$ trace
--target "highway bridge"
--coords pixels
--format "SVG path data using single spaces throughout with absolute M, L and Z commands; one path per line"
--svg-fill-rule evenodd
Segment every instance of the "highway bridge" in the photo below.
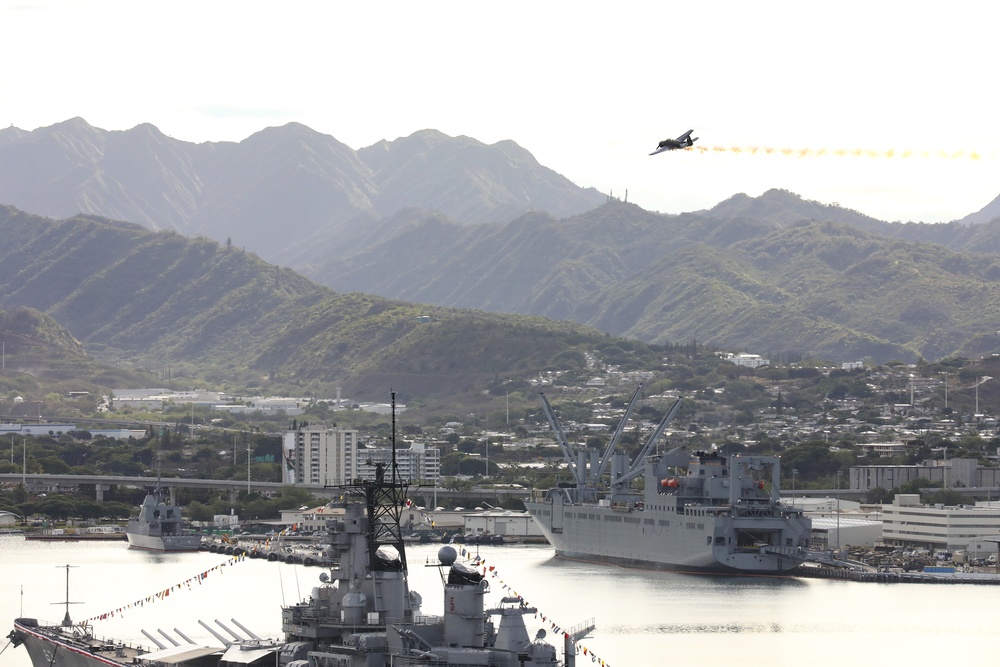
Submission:
M 122 486 L 139 488 L 156 486 L 156 478 L 149 476 L 125 476 L 1 473 L 0 483 L 15 484 L 24 481 L 30 493 L 54 493 L 76 491 L 82 485 L 95 487 L 97 501 L 103 501 L 103 493 L 113 486 Z M 172 500 L 175 488 L 209 489 L 229 492 L 233 499 L 242 490 L 269 495 L 275 494 L 287 485 L 277 482 L 164 477 L 160 483 L 169 489 Z M 422 495 L 426 497 L 474 499 L 497 504 L 508 498 L 528 499 L 531 489 L 503 487 L 480 487 L 467 491 L 454 491 L 428 486 L 411 486 L 410 496 Z M 838 498 L 863 502 L 868 492 L 864 490 L 842 488 L 838 489 L 795 489 L 794 497 Z M 1000 498 L 1000 488 L 949 487 L 949 490 L 968 497 L 985 497 Z M 331 498 L 342 493 L 341 488 L 307 484 L 294 485 L 319 497 Z M 921 493 L 929 494 L 942 490 L 938 488 L 920 489 Z M 781 492 L 782 497 L 789 498 L 793 493 L 786 489 Z
M 77 491 L 80 486 L 95 486 L 97 501 L 103 501 L 103 494 L 113 486 L 121 486 L 137 488 L 152 487 L 156 486 L 156 478 L 151 476 L 126 476 L 4 473 L 0 475 L 0 484 L 17 484 L 23 481 L 30 493 L 56 493 Z M 288 485 L 276 482 L 165 477 L 160 480 L 161 485 L 169 490 L 172 503 L 176 488 L 205 489 L 227 491 L 232 499 L 241 491 L 256 492 L 265 495 L 273 495 Z M 435 495 L 439 498 L 459 497 L 465 499 L 476 499 L 497 504 L 508 497 L 527 499 L 531 490 L 522 488 L 490 487 L 458 492 L 430 486 L 411 486 L 410 496 L 423 495 L 429 497 Z M 306 490 L 316 496 L 331 498 L 342 493 L 341 488 L 309 484 L 296 484 L 295 488 Z

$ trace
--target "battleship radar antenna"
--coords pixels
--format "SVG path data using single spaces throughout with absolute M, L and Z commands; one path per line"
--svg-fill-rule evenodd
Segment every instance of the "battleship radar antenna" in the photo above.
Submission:
M 391 390 L 391 436 L 392 458 L 391 464 L 392 466 L 392 482 L 394 485 L 398 483 L 398 472 L 396 456 L 396 392 Z
M 408 483 L 399 475 L 396 459 L 395 392 L 391 392 L 392 424 L 392 433 L 391 438 L 392 448 L 390 465 L 392 469 L 390 481 L 386 481 L 385 463 L 378 462 L 375 467 L 375 481 L 363 482 L 371 531 L 369 537 L 369 566 L 373 572 L 397 569 L 407 571 L 405 548 L 401 533 L 400 522 L 406 500 Z M 398 560 L 392 563 L 381 560 L 377 555 L 379 547 L 392 547 L 398 556 Z
M 56 567 L 66 569 L 66 594 L 64 602 L 52 603 L 53 604 L 64 604 L 66 607 L 65 615 L 61 625 L 64 627 L 68 627 L 73 626 L 69 612 L 69 604 L 83 604 L 80 602 L 71 602 L 69 599 L 69 572 L 70 568 L 74 568 L 78 566 L 65 565 Z

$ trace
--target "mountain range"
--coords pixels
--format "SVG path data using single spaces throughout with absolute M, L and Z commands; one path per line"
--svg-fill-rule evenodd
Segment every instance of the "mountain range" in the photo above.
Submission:
M 144 369 L 166 380 L 206 380 L 217 386 L 250 390 L 266 387 L 309 393 L 342 385 L 351 396 L 383 401 L 390 386 L 405 400 L 480 391 L 484 386 L 535 375 L 544 370 L 585 370 L 584 352 L 612 346 L 624 366 L 648 367 L 662 356 L 643 344 L 629 344 L 624 351 L 614 338 L 571 322 L 556 322 L 542 318 L 423 306 L 357 293 L 339 294 L 292 271 L 268 264 L 252 253 L 203 238 L 188 238 L 176 232 L 154 232 L 134 224 L 86 216 L 57 221 L 28 214 L 11 207 L 0 208 L 0 309 L 0 338 L 5 342 L 5 371 L 39 374 L 40 359 L 48 359 L 45 365 L 89 362 L 83 351 L 112 367 Z
M 467 137 L 451 137 L 432 130 L 354 150 L 333 138 L 296 123 L 265 129 L 240 142 L 192 143 L 173 139 L 147 123 L 125 131 L 105 131 L 76 118 L 29 132 L 11 127 L 0 131 L 0 203 L 56 219 L 86 213 L 133 222 L 154 230 L 173 230 L 189 236 L 204 236 L 252 250 L 268 261 L 293 267 L 305 274 L 311 264 L 321 264 L 344 243 L 367 232 L 372 223 L 409 207 L 435 211 L 470 224 L 510 220 L 534 208 L 565 217 L 592 208 L 607 198 L 592 189 L 583 189 L 535 161 L 531 154 L 510 140 L 487 145 Z
M 145 291 L 178 290 L 174 278 L 198 269 L 198 263 L 246 250 L 295 270 L 268 268 L 276 280 L 307 293 L 321 293 L 318 283 L 342 293 L 363 292 L 405 302 L 569 320 L 609 333 L 653 343 L 687 341 L 766 354 L 813 355 L 833 360 L 912 360 L 997 353 L 1000 316 L 1000 198 L 963 220 L 945 224 L 887 223 L 846 208 L 813 202 L 777 188 L 755 198 L 739 193 L 707 210 L 663 216 L 579 187 L 537 163 L 529 153 L 510 141 L 490 145 L 429 130 L 354 151 L 332 138 L 296 124 L 264 130 L 239 143 L 192 144 L 171 139 L 147 124 L 122 132 L 106 132 L 75 119 L 28 133 L 14 128 L 0 131 L 0 201 L 48 216 L 70 216 L 81 210 L 218 241 L 220 250 L 181 251 L 177 266 Z M 113 317 L 113 308 L 91 308 L 87 299 L 67 298 L 66 284 L 39 309 L 61 321 L 83 341 L 134 350 L 146 334 L 130 339 L 135 322 L 111 321 L 103 334 L 76 318 Z M 33 283 L 7 292 L 0 306 L 32 305 L 31 290 L 48 290 L 54 273 L 36 268 Z M 51 230 L 46 248 L 33 244 L 29 252 L 55 262 L 85 263 L 79 254 L 61 260 L 56 249 L 70 247 Z M 142 229 L 102 219 L 100 236 L 116 229 L 114 244 L 136 236 Z M 72 236 L 76 227 L 97 224 L 98 219 L 76 216 L 72 224 L 36 223 Z M 179 359 L 181 347 L 157 336 L 155 350 L 165 359 Z M 284 295 L 274 292 L 263 302 L 284 317 Z M 167 248 L 181 245 L 168 234 L 140 244 Z M 160 327 L 180 312 L 157 316 L 142 327 Z M 215 333 L 217 314 L 204 321 L 183 317 Z M 187 306 L 213 306 L 212 296 Z M 430 309 L 407 305 L 409 315 Z

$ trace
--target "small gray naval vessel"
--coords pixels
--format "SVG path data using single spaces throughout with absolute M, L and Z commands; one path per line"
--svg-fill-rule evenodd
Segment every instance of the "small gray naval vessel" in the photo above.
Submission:
M 126 537 L 131 548 L 158 551 L 198 551 L 201 543 L 201 536 L 184 530 L 182 522 L 181 507 L 168 503 L 168 495 L 158 479 L 156 487 L 144 497 L 138 516 L 130 518 L 126 526 Z
M 615 447 L 641 390 L 641 385 L 630 402 L 602 458 L 591 452 L 589 470 L 587 452 L 573 452 L 550 405 L 542 394 L 543 405 L 575 481 L 540 493 L 525 505 L 559 556 L 636 567 L 691 571 L 754 574 L 785 574 L 806 560 L 812 522 L 800 509 L 780 503 L 780 457 L 770 456 L 747 456 L 685 451 L 678 447 L 658 456 L 650 453 L 680 405 L 680 398 L 673 404 L 633 462 Z

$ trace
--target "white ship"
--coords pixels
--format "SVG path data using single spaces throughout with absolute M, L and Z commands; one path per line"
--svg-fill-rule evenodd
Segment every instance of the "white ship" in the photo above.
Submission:
M 586 451 L 575 455 L 544 395 L 542 401 L 576 482 L 548 490 L 525 505 L 559 556 L 636 567 L 691 571 L 760 574 L 785 574 L 806 560 L 812 521 L 798 509 L 780 503 L 780 458 L 775 456 L 748 456 L 701 452 L 689 453 L 676 448 L 663 455 L 649 454 L 681 403 L 677 400 L 631 464 L 626 453 L 614 451 L 641 388 L 633 397 L 602 458 L 591 452 L 589 470 Z

